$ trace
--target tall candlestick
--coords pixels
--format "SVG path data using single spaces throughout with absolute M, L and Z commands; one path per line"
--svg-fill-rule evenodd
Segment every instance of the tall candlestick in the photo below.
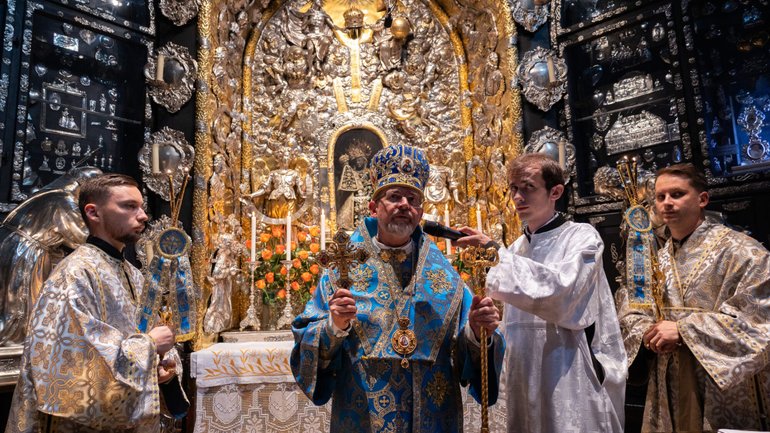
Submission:
M 321 208 L 320 235 L 320 244 L 321 250 L 325 250 L 326 248 L 326 222 L 325 209 Z
M 286 237 L 287 241 L 286 246 L 286 260 L 291 261 L 291 220 L 292 222 L 290 210 L 288 214 L 287 212 L 286 221 Z
M 481 209 L 481 205 L 477 203 L 476 210 L 477 229 L 480 233 L 482 230 L 482 225 L 481 214 L 482 216 Z
M 252 263 L 254 263 L 256 258 L 256 215 L 252 213 L 251 216 L 251 254 L 250 258 Z
M 444 219 L 444 225 L 448 227 L 450 227 L 450 213 L 448 205 L 448 203 L 445 204 Z M 446 254 L 449 255 L 451 254 L 451 242 L 448 238 L 445 242 L 446 244 Z

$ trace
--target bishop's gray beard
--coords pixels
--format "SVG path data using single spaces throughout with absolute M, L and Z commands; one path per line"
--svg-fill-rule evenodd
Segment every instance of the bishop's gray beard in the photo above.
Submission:
M 410 236 L 414 230 L 414 227 L 408 223 L 391 222 L 386 224 L 386 227 L 389 233 L 399 237 L 403 237 Z

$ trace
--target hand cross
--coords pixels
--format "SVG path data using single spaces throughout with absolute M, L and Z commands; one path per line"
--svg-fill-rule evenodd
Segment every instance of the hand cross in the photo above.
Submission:
M 368 252 L 362 248 L 354 246 L 350 241 L 350 237 L 343 229 L 339 229 L 335 235 L 331 244 L 327 249 L 319 253 L 318 257 L 318 261 L 325 269 L 337 269 L 338 275 L 336 286 L 340 288 L 349 289 L 352 285 L 352 281 L 349 276 L 349 272 L 352 265 L 365 263 L 369 256 Z

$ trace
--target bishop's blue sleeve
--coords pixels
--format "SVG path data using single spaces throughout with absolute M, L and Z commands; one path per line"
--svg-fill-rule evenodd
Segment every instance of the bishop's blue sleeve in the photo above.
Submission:
M 337 372 L 342 368 L 342 353 L 341 346 L 345 338 L 336 337 L 329 326 L 329 311 L 328 298 L 332 292 L 328 276 L 325 272 L 320 280 L 313 297 L 307 304 L 304 311 L 293 321 L 292 326 L 295 342 L 290 361 L 292 372 L 299 387 L 314 404 L 322 405 L 328 402 L 336 385 Z
M 457 335 L 456 365 L 460 366 L 460 379 L 463 386 L 470 384 L 469 393 L 477 402 L 481 403 L 481 355 L 480 350 L 484 350 L 477 343 L 469 341 L 464 329 L 468 321 L 468 316 L 473 296 L 469 289 L 465 287 Z M 499 392 L 499 381 L 504 358 L 505 342 L 501 332 L 497 330 L 489 336 L 488 349 L 488 402 L 490 406 L 496 402 Z

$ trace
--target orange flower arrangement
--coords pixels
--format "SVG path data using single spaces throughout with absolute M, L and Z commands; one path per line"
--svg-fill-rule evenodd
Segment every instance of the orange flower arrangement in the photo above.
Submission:
M 271 233 L 273 238 L 283 238 L 283 227 L 281 226 L 272 226 Z
M 254 271 L 254 280 L 257 288 L 261 290 L 263 302 L 268 305 L 272 305 L 279 301 L 286 299 L 287 279 L 291 292 L 292 306 L 296 309 L 304 308 L 305 303 L 310 299 L 314 292 L 320 276 L 320 268 L 315 259 L 315 254 L 320 251 L 319 239 L 320 229 L 315 226 L 304 229 L 295 226 L 291 245 L 292 258 L 291 267 L 287 268 L 283 263 L 286 259 L 286 239 L 284 226 L 270 226 L 257 236 L 258 243 L 257 248 L 261 250 Z

